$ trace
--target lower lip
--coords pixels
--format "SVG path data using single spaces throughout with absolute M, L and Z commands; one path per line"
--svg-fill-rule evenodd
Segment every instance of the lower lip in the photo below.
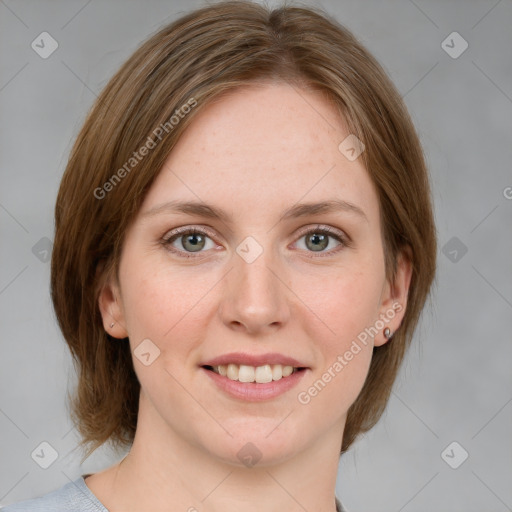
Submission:
M 201 367 L 215 383 L 220 389 L 230 396 L 239 399 L 247 401 L 260 401 L 272 399 L 284 393 L 297 385 L 308 369 L 295 372 L 290 375 L 279 380 L 266 383 L 244 383 L 232 380 L 226 377 Z

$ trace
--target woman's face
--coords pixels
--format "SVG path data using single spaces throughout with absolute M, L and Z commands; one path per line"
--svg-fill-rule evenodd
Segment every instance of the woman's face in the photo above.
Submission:
M 119 287 L 111 283 L 99 300 L 107 331 L 117 337 L 129 336 L 135 370 L 142 388 L 139 424 L 151 425 L 155 432 L 166 431 L 171 437 L 224 461 L 240 465 L 261 457 L 259 464 L 281 462 L 313 448 L 319 439 L 329 439 L 339 449 L 347 411 L 361 390 L 369 368 L 373 346 L 385 343 L 383 328 L 397 329 L 403 315 L 410 272 L 403 262 L 394 288 L 386 282 L 378 197 L 360 158 L 353 160 L 348 141 L 338 149 L 348 134 L 332 106 L 316 93 L 299 91 L 283 83 L 237 90 L 208 105 L 191 124 L 169 156 L 126 235 L 119 270 Z M 289 365 L 301 369 L 288 376 L 279 378 Z M 310 207 L 331 202 L 331 207 Z M 180 202 L 197 205 L 180 208 Z

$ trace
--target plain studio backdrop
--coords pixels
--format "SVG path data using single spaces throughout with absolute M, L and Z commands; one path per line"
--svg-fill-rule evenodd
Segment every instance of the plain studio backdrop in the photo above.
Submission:
M 512 4 L 509 0 L 449 1 L 406 0 L 388 1 L 327 0 L 303 4 L 321 6 L 355 34 L 385 67 L 404 98 L 423 143 L 431 175 L 439 240 L 438 272 L 432 300 L 426 308 L 385 413 L 378 425 L 352 447 L 340 461 L 337 494 L 352 512 L 504 512 L 512 509 L 512 341 L 512 142 Z M 171 0 L 49 1 L 0 0 L 0 154 L 1 176 L 0 201 L 1 244 L 0 287 L 0 503 L 5 504 L 48 493 L 87 472 L 99 471 L 124 455 L 101 448 L 80 466 L 80 453 L 74 449 L 79 439 L 68 418 L 66 391 L 76 382 L 70 356 L 56 324 L 49 295 L 49 260 L 53 230 L 53 209 L 58 187 L 71 146 L 94 99 L 116 70 L 151 33 L 204 2 Z M 36 456 L 44 450 L 46 463 Z

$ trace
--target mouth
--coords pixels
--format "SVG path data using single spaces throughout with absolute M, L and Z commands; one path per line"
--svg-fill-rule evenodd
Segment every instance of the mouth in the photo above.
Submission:
M 278 353 L 255 354 L 237 353 L 233 352 L 204 362 L 199 367 L 219 391 L 232 399 L 245 402 L 257 402 L 275 399 L 285 394 L 297 385 L 311 369 L 295 359 Z
M 280 381 L 289 377 L 293 374 L 306 370 L 306 367 L 295 367 L 290 365 L 274 364 L 266 364 L 258 366 L 254 366 L 232 363 L 227 364 L 213 365 L 203 365 L 202 368 L 233 381 L 245 383 L 267 384 L 267 383 Z

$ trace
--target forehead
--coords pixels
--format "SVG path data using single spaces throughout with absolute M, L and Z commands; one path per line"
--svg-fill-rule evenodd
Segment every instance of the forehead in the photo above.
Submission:
M 299 201 L 312 202 L 335 198 L 344 199 L 360 206 L 370 218 L 378 214 L 378 199 L 371 180 L 360 158 L 350 162 L 337 147 L 349 135 L 343 120 L 333 105 L 316 92 L 306 91 L 284 83 L 244 87 L 224 95 L 204 107 L 180 138 L 146 197 L 143 210 L 173 199 L 204 201 L 228 208 L 257 208 L 260 212 L 286 208 Z

